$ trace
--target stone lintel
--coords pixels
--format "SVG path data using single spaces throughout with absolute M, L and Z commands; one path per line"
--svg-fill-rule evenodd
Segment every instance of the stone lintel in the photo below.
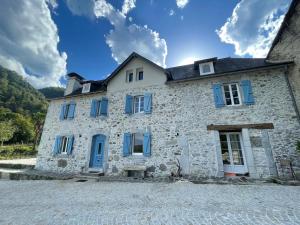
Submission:
M 274 129 L 274 127 L 273 123 L 258 123 L 256 124 L 247 124 L 229 125 L 214 125 L 212 124 L 207 126 L 207 130 L 212 130 L 225 131 L 240 130 L 244 128 L 253 129 Z

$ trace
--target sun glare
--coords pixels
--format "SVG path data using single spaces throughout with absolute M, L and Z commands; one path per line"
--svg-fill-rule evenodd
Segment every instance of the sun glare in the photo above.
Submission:
M 179 65 L 183 65 L 192 64 L 195 62 L 193 61 L 199 60 L 199 57 L 189 57 L 185 58 L 179 62 Z

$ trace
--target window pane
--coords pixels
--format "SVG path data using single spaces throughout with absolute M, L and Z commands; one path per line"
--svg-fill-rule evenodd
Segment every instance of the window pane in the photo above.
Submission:
M 234 104 L 240 104 L 239 98 L 234 98 Z
M 221 146 L 221 150 L 222 154 L 223 164 L 230 164 L 230 160 L 228 148 L 228 144 L 226 135 L 220 135 Z
M 133 73 L 129 73 L 128 81 L 131 82 L 132 82 L 133 78 Z
M 229 91 L 229 86 L 228 85 L 224 85 L 224 90 L 225 92 L 229 92 L 230 90 Z
M 231 85 L 232 91 L 237 91 L 237 85 L 236 84 L 233 84 Z
M 238 165 L 242 165 L 244 164 L 243 159 L 242 151 L 241 147 L 240 138 L 238 134 L 230 134 L 230 139 L 232 152 L 233 164 Z
M 138 74 L 138 80 L 143 80 L 143 71 L 140 71 Z
M 63 137 L 62 140 L 61 152 L 63 153 L 66 152 L 67 141 L 67 137 Z
M 209 73 L 210 71 L 210 65 L 208 64 L 204 64 L 203 66 L 202 64 L 202 69 L 203 73 Z
M 227 99 L 226 97 L 226 105 L 232 105 L 231 99 L 229 98 Z
M 67 119 L 69 110 L 70 104 L 67 104 L 66 107 L 64 117 L 64 119 Z
M 134 146 L 133 153 L 143 153 L 143 134 L 139 133 L 135 133 L 137 134 L 134 134 Z

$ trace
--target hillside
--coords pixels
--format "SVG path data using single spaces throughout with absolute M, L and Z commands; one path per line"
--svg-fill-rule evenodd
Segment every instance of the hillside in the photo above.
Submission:
M 9 109 L 14 112 L 26 115 L 31 115 L 37 112 L 46 112 L 47 107 L 47 103 L 46 99 L 43 94 L 38 91 L 27 82 L 19 75 L 15 72 L 6 69 L 0 66 L 0 107 Z
M 65 90 L 64 88 L 56 87 L 48 87 L 44 88 L 38 90 L 48 99 L 50 99 L 64 96 L 64 90 Z

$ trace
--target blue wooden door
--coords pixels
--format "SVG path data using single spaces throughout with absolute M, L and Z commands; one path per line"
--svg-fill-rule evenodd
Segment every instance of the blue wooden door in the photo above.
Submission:
M 91 152 L 90 167 L 93 168 L 102 168 L 103 164 L 104 152 L 105 136 L 103 135 L 97 135 L 93 137 L 92 147 Z

